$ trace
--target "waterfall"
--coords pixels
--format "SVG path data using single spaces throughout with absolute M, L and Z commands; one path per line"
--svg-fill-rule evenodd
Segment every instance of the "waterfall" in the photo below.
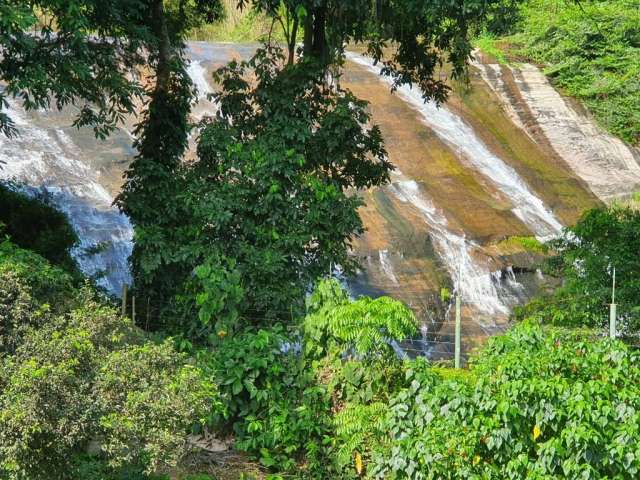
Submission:
M 0 167 L 0 178 L 14 181 L 28 194 L 39 194 L 67 215 L 79 239 L 79 244 L 71 253 L 82 271 L 89 276 L 98 276 L 97 283 L 113 294 L 119 294 L 124 283 L 130 283 L 131 279 L 127 262 L 132 250 L 132 228 L 128 218 L 112 206 L 113 198 L 97 180 L 97 174 L 82 159 L 82 151 L 61 128 L 45 128 L 35 125 L 24 110 L 10 103 L 4 110 L 15 123 L 18 129 L 18 137 L 8 138 L 0 134 L 0 161 L 4 162 Z
M 434 247 L 442 259 L 451 278 L 458 283 L 459 291 L 466 301 L 472 304 L 478 309 L 488 314 L 508 314 L 509 308 L 501 299 L 496 288 L 491 270 L 474 259 L 474 253 L 480 246 L 466 239 L 463 235 L 452 232 L 449 228 L 447 219 L 442 212 L 437 209 L 415 181 L 408 179 L 396 169 L 391 183 L 387 188 L 399 201 L 411 204 L 420 214 L 430 229 L 430 234 Z
M 536 237 L 541 240 L 547 240 L 561 233 L 563 226 L 546 207 L 541 199 L 534 194 L 514 169 L 492 153 L 466 122 L 445 107 L 430 101 L 424 102 L 421 91 L 404 84 L 397 89 L 398 95 L 409 105 L 420 113 L 422 121 L 439 137 L 483 175 L 503 194 L 511 201 L 513 214 L 529 227 Z M 371 60 L 347 51 L 347 58 L 379 76 L 381 69 L 373 64 Z M 392 85 L 394 81 L 389 77 L 383 75 L 382 80 Z
M 583 113 L 561 95 L 550 83 L 542 71 L 534 65 L 524 64 L 514 67 L 495 64 L 487 64 L 477 61 L 472 64 L 478 69 L 483 79 L 496 94 L 514 122 L 531 137 L 535 137 L 531 125 L 535 126 L 558 154 L 580 178 L 586 182 L 595 195 L 605 202 L 631 194 L 640 187 L 640 150 L 630 147 L 614 136 L 605 132 L 590 116 Z M 504 73 L 513 78 L 508 85 L 504 80 Z M 522 119 L 526 119 L 526 126 Z
M 379 260 L 381 268 L 384 273 L 391 282 L 395 285 L 400 285 L 394 271 L 393 266 L 389 258 L 389 253 L 386 249 L 384 250 L 379 250 Z
M 201 62 L 197 60 L 191 60 L 187 68 L 187 72 L 191 79 L 193 83 L 197 88 L 198 92 L 198 100 L 206 98 L 208 94 L 212 93 L 212 90 L 206 78 L 207 73 L 206 69 L 202 66 Z
M 210 116 L 214 115 L 218 108 L 217 102 L 210 101 L 208 97 L 213 91 L 207 79 L 208 72 L 199 60 L 191 60 L 187 68 L 187 72 L 197 89 L 197 102 L 192 109 L 191 113 L 196 120 L 200 121 L 206 116 Z M 190 140 L 195 132 L 193 131 L 190 134 Z M 195 144 L 191 144 L 191 148 L 195 149 Z

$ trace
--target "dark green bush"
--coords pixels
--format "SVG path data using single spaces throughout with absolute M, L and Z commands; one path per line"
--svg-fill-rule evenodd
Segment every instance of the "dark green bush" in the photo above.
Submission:
M 609 208 L 594 209 L 586 212 L 576 225 L 568 230 L 569 234 L 551 245 L 556 254 L 549 262 L 550 273 L 562 277 L 565 283 L 551 297 L 535 300 L 517 311 L 518 318 L 534 317 L 547 323 L 566 326 L 586 326 L 606 329 L 609 316 L 609 305 L 612 299 L 613 270 L 616 272 L 616 291 L 615 300 L 618 305 L 618 329 L 624 335 L 632 335 L 640 331 L 640 214 L 639 210 L 614 206 Z
M 198 364 L 216 380 L 224 408 L 222 417 L 217 410 L 211 418 L 212 425 L 234 432 L 236 439 L 236 447 L 255 455 L 264 466 L 281 471 L 291 472 L 304 463 L 304 469 L 311 478 L 322 478 L 318 471 L 325 472 L 329 467 L 322 458 L 324 440 L 329 434 L 329 399 L 324 388 L 317 385 L 312 372 L 305 369 L 301 358 L 294 352 L 294 339 L 288 336 L 282 327 L 276 326 L 270 329 L 244 331 L 225 339 L 214 351 L 207 350 L 197 353 Z
M 31 250 L 41 255 L 52 263 L 61 266 L 70 271 L 75 272 L 77 268 L 70 255 L 71 248 L 76 244 L 78 239 L 67 218 L 63 213 L 36 197 L 33 198 L 14 190 L 6 185 L 0 183 L 0 224 L 4 224 L 4 232 L 10 236 L 13 243 L 25 249 Z
M 4 241 L 0 258 L 0 479 L 27 480 L 77 478 L 79 466 L 74 459 L 91 444 L 97 445 L 98 458 L 115 471 L 124 468 L 134 471 L 152 471 L 158 466 L 175 464 L 184 452 L 187 431 L 193 424 L 204 420 L 204 412 L 217 406 L 213 386 L 202 379 L 200 371 L 188 364 L 185 357 L 176 353 L 170 340 L 160 343 L 150 342 L 127 318 L 121 318 L 115 310 L 100 303 L 89 286 L 79 290 L 58 288 L 65 285 L 70 275 L 49 265 L 42 257 L 22 250 Z M 65 306 L 43 304 L 35 294 L 36 289 L 47 298 L 54 298 L 66 292 L 72 297 Z M 40 282 L 48 278 L 53 281 L 48 290 Z

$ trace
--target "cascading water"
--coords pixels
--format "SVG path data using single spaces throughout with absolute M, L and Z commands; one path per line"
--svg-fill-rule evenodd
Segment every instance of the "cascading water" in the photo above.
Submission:
M 395 285 L 400 285 L 394 271 L 392 263 L 390 262 L 388 250 L 379 250 L 379 260 L 382 270 L 390 281 Z
M 465 300 L 481 311 L 488 314 L 505 314 L 509 313 L 509 308 L 501 298 L 494 282 L 491 270 L 487 267 L 474 259 L 474 253 L 479 247 L 462 235 L 452 232 L 449 228 L 447 219 L 434 205 L 415 181 L 408 179 L 396 169 L 391 183 L 387 188 L 401 202 L 411 204 L 420 214 L 430 229 L 430 235 L 435 248 L 442 259 L 451 278 L 457 281 L 459 290 Z
M 201 62 L 196 60 L 192 60 L 189 64 L 187 68 L 187 72 L 191 79 L 193 83 L 197 88 L 198 92 L 198 99 L 206 98 L 208 94 L 212 93 L 212 90 L 207 80 L 206 79 L 207 73 L 206 69 L 202 66 Z
M 420 113 L 423 122 L 460 155 L 497 187 L 499 191 L 507 197 L 512 204 L 512 211 L 524 224 L 528 226 L 538 239 L 545 240 L 557 236 L 562 230 L 563 226 L 546 207 L 541 199 L 534 194 L 515 170 L 491 152 L 468 124 L 444 106 L 439 106 L 432 102 L 424 102 L 421 92 L 406 85 L 397 88 L 398 95 L 409 105 Z M 373 64 L 372 60 L 347 51 L 347 59 L 378 75 L 382 80 L 392 85 L 394 81 L 389 77 L 380 75 L 381 69 Z
M 17 137 L 9 138 L 0 135 L 0 160 L 5 163 L 0 166 L 0 178 L 14 181 L 27 193 L 41 195 L 67 215 L 80 240 L 79 245 L 71 252 L 83 272 L 90 276 L 98 276 L 97 283 L 115 295 L 121 291 L 122 285 L 131 281 L 127 262 L 132 249 L 132 229 L 129 219 L 112 206 L 113 198 L 97 180 L 97 174 L 82 159 L 82 152 L 66 132 L 59 128 L 44 128 L 33 124 L 27 112 L 11 104 L 4 110 L 15 123 L 19 133 Z
M 192 114 L 198 121 L 207 116 L 211 116 L 215 114 L 218 108 L 217 104 L 209 99 L 209 95 L 213 93 L 213 90 L 207 80 L 208 73 L 206 69 L 199 60 L 191 60 L 187 68 L 187 72 L 197 89 L 197 102 L 192 110 Z M 195 150 L 195 145 L 193 144 L 190 146 Z M 190 136 L 194 134 L 196 132 L 192 132 Z

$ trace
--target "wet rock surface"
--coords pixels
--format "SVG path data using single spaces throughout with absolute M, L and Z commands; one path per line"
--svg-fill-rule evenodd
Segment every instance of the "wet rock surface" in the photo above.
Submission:
M 534 270 L 538 257 L 515 245 L 505 247 L 501 241 L 510 237 L 547 237 L 558 233 L 563 226 L 574 222 L 583 210 L 599 203 L 590 189 L 603 199 L 628 175 L 635 179 L 634 166 L 624 149 L 607 151 L 622 158 L 606 163 L 592 162 L 596 178 L 609 168 L 618 169 L 614 179 L 592 183 L 584 164 L 589 147 L 578 146 L 591 131 L 575 129 L 576 118 L 556 112 L 553 101 L 536 99 L 550 96 L 531 70 L 522 75 L 483 64 L 471 77 L 471 87 L 455 85 L 450 102 L 441 109 L 419 102 L 419 92 L 401 91 L 392 95 L 388 84 L 362 62 L 349 61 L 340 84 L 371 103 L 372 121 L 380 125 L 391 161 L 398 167 L 390 185 L 361 193 L 367 204 L 360 210 L 367 232 L 355 240 L 353 254 L 360 259 L 361 271 L 348 282 L 353 294 L 392 295 L 411 306 L 423 324 L 423 337 L 404 345 L 408 353 L 428 352 L 435 357 L 446 357 L 452 346 L 452 294 L 456 289 L 463 294 L 463 335 L 467 348 L 505 327 L 510 309 L 530 297 L 546 283 Z M 134 154 L 132 132 L 134 120 L 103 142 L 95 140 L 91 131 L 69 128 L 74 113 L 23 112 L 17 104 L 11 104 L 22 135 L 15 139 L 0 138 L 0 159 L 6 162 L 0 178 L 13 178 L 31 191 L 43 194 L 69 215 L 83 242 L 75 256 L 89 275 L 104 271 L 101 283 L 115 294 L 130 280 L 127 264 L 132 238 L 131 224 L 110 204 L 120 188 L 123 173 Z M 194 41 L 188 48 L 192 61 L 189 71 L 199 91 L 199 102 L 192 114 L 195 120 L 214 113 L 216 105 L 206 97 L 215 90 L 210 73 L 232 59 L 249 58 L 256 45 L 212 44 Z M 560 129 L 566 123 L 573 134 L 561 149 L 549 129 Z M 93 248 L 98 253 L 84 254 Z

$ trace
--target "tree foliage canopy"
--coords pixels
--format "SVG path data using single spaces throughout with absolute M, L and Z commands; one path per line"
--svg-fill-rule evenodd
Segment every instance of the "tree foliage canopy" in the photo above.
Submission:
M 350 192 L 386 181 L 390 169 L 378 127 L 366 127 L 369 120 L 365 102 L 356 99 L 350 92 L 326 89 L 322 81 L 323 71 L 307 64 L 283 67 L 279 49 L 260 50 L 251 62 L 232 63 L 216 72 L 222 90 L 214 97 L 220 106 L 216 116 L 203 126 L 200 135 L 197 160 L 181 167 L 173 179 L 176 196 L 172 209 L 179 213 L 168 220 L 161 218 L 148 228 L 139 226 L 137 236 L 142 281 L 149 285 L 148 291 L 169 299 L 179 291 L 175 289 L 189 280 L 195 266 L 215 261 L 221 270 L 230 259 L 239 273 L 244 296 L 241 312 L 254 323 L 277 318 L 289 318 L 302 309 L 305 290 L 337 263 L 348 269 L 354 264 L 348 254 L 351 235 L 363 230 L 357 211 L 362 201 Z M 178 220 L 175 227 L 169 228 L 174 218 Z M 250 74 L 255 75 L 255 83 L 248 80 Z
M 451 73 L 454 78 L 462 77 L 472 50 L 471 38 L 488 24 L 507 24 L 515 19 L 512 13 L 517 0 L 477 0 L 467 1 L 427 0 L 356 0 L 347 2 L 338 0 L 239 0 L 238 4 L 243 7 L 253 4 L 254 8 L 271 16 L 283 28 L 289 49 L 289 62 L 293 61 L 298 35 L 303 32 L 302 58 L 312 58 L 325 65 L 340 64 L 345 45 L 349 43 L 363 43 L 374 60 L 384 62 L 383 74 L 392 76 L 396 85 L 413 82 L 422 89 L 425 99 L 445 100 L 449 89 L 446 83 L 445 63 L 451 66 Z
M 604 328 L 608 325 L 609 305 L 612 301 L 613 276 L 614 268 L 616 275 L 616 288 L 615 299 L 618 315 L 618 331 L 624 335 L 635 335 L 640 328 L 640 256 L 640 241 L 638 234 L 640 227 L 640 212 L 636 209 L 614 206 L 609 208 L 600 208 L 587 211 L 574 227 L 569 228 L 565 236 L 551 245 L 558 253 L 549 263 L 550 272 L 564 279 L 564 285 L 549 298 L 543 298 L 524 307 L 519 313 L 520 317 L 534 316 L 546 322 L 569 326 L 586 326 Z
M 150 33 L 145 25 L 149 17 L 147 2 L 140 0 L 109 0 L 105 1 L 77 0 L 62 2 L 48 0 L 36 1 L 0 1 L 0 79 L 7 83 L 0 95 L 0 130 L 7 134 L 14 132 L 14 126 L 9 116 L 1 110 L 7 106 L 6 97 L 17 96 L 27 109 L 61 107 L 74 104 L 80 109 L 75 124 L 79 126 L 88 125 L 94 127 L 97 135 L 104 136 L 123 121 L 125 115 L 134 112 L 134 99 L 142 94 L 134 69 L 144 63 L 142 47 L 150 40 Z

